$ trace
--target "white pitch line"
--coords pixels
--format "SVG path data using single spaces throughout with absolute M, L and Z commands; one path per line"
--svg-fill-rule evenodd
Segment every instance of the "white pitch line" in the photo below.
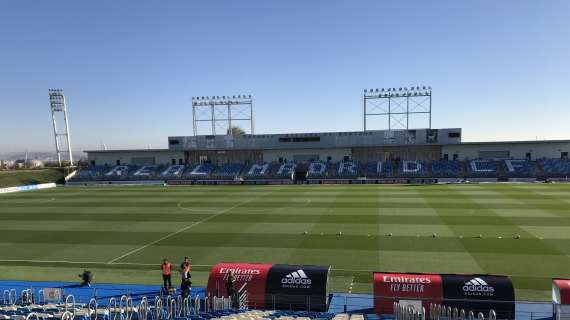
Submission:
M 239 203 L 235 205 L 203 219 L 195 222 L 176 231 L 158 239 L 148 243 L 140 247 L 130 251 L 126 253 L 107 262 L 108 264 L 112 264 L 119 260 L 153 245 L 169 238 L 180 233 L 190 229 L 195 226 L 212 219 L 218 216 L 226 213 L 242 205 L 250 202 L 270 193 L 272 192 L 264 194 Z
M 36 260 L 14 259 L 0 259 L 0 263 L 3 262 L 16 262 L 39 263 L 49 263 L 72 264 L 96 264 L 107 265 L 110 263 L 103 261 L 79 261 L 57 260 Z M 156 266 L 156 263 L 143 263 L 121 262 L 116 262 L 112 265 L 122 265 L 145 266 Z M 199 267 L 212 267 L 212 265 L 202 265 L 192 264 L 192 266 Z

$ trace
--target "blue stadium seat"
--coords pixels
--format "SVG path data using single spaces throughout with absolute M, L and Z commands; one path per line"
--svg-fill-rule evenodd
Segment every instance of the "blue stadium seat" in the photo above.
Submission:
M 463 169 L 463 164 L 461 161 L 453 160 L 434 160 L 431 165 L 432 171 L 432 176 L 438 178 L 460 178 L 464 176 Z
M 546 177 L 566 177 L 570 176 L 570 159 L 540 159 L 538 161 L 543 170 Z
M 494 160 L 490 160 L 473 160 L 467 163 L 467 172 L 468 177 L 498 177 L 497 164 Z
M 237 177 L 240 173 L 243 167 L 242 165 L 238 164 L 228 164 L 218 167 L 214 167 L 211 171 L 211 178 L 216 179 L 232 179 Z
M 336 177 L 344 179 L 354 179 L 358 177 L 360 172 L 360 163 L 357 161 L 343 161 L 339 162 L 335 173 Z
M 188 167 L 182 175 L 186 178 L 197 179 L 206 179 L 210 177 L 210 173 L 214 170 L 214 166 L 213 165 L 208 163 L 203 163 L 205 164 L 198 164 Z
M 368 178 L 377 178 L 392 177 L 393 175 L 393 169 L 392 162 L 390 161 L 377 161 L 366 164 L 365 175 Z
M 503 160 L 502 162 L 505 172 L 508 177 L 520 177 L 518 178 L 527 177 L 536 177 L 537 175 L 534 164 L 530 160 L 519 159 L 517 160 Z
M 398 171 L 399 175 L 405 177 L 424 177 L 428 176 L 428 167 L 425 161 L 419 160 L 403 160 L 399 162 Z
M 329 164 L 324 162 L 316 161 L 318 162 L 311 162 L 308 169 L 307 174 L 307 178 L 312 179 L 322 179 L 327 177 L 328 176 Z

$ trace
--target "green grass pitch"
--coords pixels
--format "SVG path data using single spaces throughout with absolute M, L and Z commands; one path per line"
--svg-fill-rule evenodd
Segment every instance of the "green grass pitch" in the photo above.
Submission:
M 371 271 L 509 274 L 514 279 L 518 299 L 550 299 L 551 277 L 570 277 L 570 184 L 481 184 L 477 185 L 386 186 L 376 185 L 210 186 L 73 187 L 0 195 L 0 279 L 77 281 L 77 275 L 84 267 L 93 270 L 96 282 L 161 283 L 159 265 L 163 256 L 177 263 L 187 254 L 193 263 L 194 285 L 205 286 L 209 267 L 218 262 L 258 262 L 331 265 L 333 269 L 331 281 L 332 291 L 371 293 Z

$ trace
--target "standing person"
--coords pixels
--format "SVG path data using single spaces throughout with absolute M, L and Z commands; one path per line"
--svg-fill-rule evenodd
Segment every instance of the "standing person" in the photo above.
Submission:
M 168 290 L 168 289 L 172 287 L 171 277 L 172 269 L 172 264 L 165 258 L 161 266 L 163 280 L 164 288 Z
M 232 271 L 229 271 L 228 274 L 225 285 L 227 296 L 232 298 L 232 300 L 235 293 L 234 285 L 235 279 Z
M 180 267 L 181 275 L 181 292 L 183 297 L 187 297 L 190 293 L 191 283 L 191 267 L 190 262 L 188 257 L 185 257 Z
M 190 278 L 191 267 L 190 262 L 188 257 L 184 257 L 184 259 L 180 266 L 180 271 L 182 274 L 183 279 L 186 278 Z

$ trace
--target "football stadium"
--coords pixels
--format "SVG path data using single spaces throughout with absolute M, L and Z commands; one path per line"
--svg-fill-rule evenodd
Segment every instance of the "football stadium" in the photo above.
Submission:
M 211 133 L 168 137 L 168 149 L 86 150 L 87 158 L 79 167 L 69 170 L 63 185 L 45 184 L 3 189 L 0 205 L 2 237 L 0 268 L 3 302 L 13 314 L 46 313 L 45 306 L 30 309 L 29 304 L 47 303 L 54 314 L 64 317 L 168 319 L 204 319 L 224 317 L 356 319 L 382 317 L 399 319 L 450 318 L 545 318 L 564 315 L 568 292 L 570 252 L 570 184 L 565 183 L 570 175 L 570 140 L 481 142 L 462 142 L 462 129 L 398 129 L 311 133 L 254 134 L 251 96 L 198 97 L 193 101 L 195 127 L 202 107 L 210 114 Z M 184 257 L 190 257 L 191 277 L 187 287 L 161 283 L 159 266 L 163 258 L 170 271 Z M 363 98 L 387 98 L 390 104 L 424 95 L 431 98 L 431 88 L 366 89 Z M 239 98 L 249 103 L 251 132 L 233 133 L 232 108 L 240 107 Z M 66 112 L 64 91 L 50 90 L 51 111 Z M 221 119 L 214 117 L 220 104 L 227 113 Z M 78 273 L 83 282 L 78 285 L 68 282 Z M 220 122 L 226 123 L 225 132 L 215 134 Z M 426 112 L 431 123 L 431 101 Z M 364 104 L 364 128 L 368 114 Z
M 0 4 L 2 47 L 0 51 L 0 239 L 0 320 L 570 320 L 570 147 L 568 83 L 570 46 L 568 39 L 569 1 L 328 1 L 93 1 L 58 0 L 49 2 L 9 1 Z

